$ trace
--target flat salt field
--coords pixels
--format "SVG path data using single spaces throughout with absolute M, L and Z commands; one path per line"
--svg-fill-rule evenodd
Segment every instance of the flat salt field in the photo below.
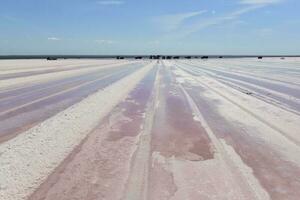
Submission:
M 44 60 L 0 60 L 0 200 L 93 200 L 98 199 L 123 200 L 225 200 L 299 200 L 300 193 L 300 58 L 284 58 L 249 58 L 154 60 L 71 59 L 50 61 Z

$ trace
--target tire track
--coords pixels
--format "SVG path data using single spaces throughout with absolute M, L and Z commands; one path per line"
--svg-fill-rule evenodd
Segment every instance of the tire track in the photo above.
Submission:
M 232 104 L 236 106 L 248 114 L 253 117 L 257 120 L 261 122 L 267 126 L 280 134 L 287 139 L 292 143 L 297 146 L 299 146 L 300 144 L 298 141 L 295 141 L 295 138 L 291 137 L 288 133 L 283 130 L 275 125 L 269 122 L 260 116 L 254 113 L 250 110 L 242 105 L 224 95 L 215 89 L 211 87 L 207 84 L 202 81 L 201 82 L 193 77 L 192 77 L 195 81 L 199 83 L 205 87 L 209 90 L 213 91 L 215 93 L 228 101 Z M 188 70 L 184 69 L 181 70 L 183 70 L 191 74 Z
M 252 170 L 245 164 L 243 162 L 240 158 L 235 152 L 233 148 L 226 144 L 225 141 L 222 141 L 217 138 L 199 110 L 196 104 L 192 98 L 187 92 L 181 84 L 179 84 L 180 87 L 187 99 L 188 103 L 194 114 L 198 119 L 201 123 L 202 126 L 206 131 L 208 135 L 212 142 L 212 143 L 216 150 L 215 155 L 215 159 L 220 159 L 225 166 L 224 167 L 234 176 L 235 180 L 238 184 L 242 188 L 241 191 L 250 189 L 252 196 L 253 194 L 253 199 L 258 200 L 263 200 L 270 199 L 269 195 L 260 184 L 256 177 L 252 174 Z M 247 186 L 244 189 L 243 186 Z M 246 196 L 248 195 L 243 194 Z
M 181 69 L 188 72 L 189 73 L 196 76 L 201 76 L 202 74 L 201 73 L 205 74 L 205 75 L 213 78 L 237 91 L 247 94 L 252 96 L 265 102 L 273 105 L 279 108 L 298 115 L 300 114 L 299 109 L 300 104 L 299 103 L 299 99 L 280 92 L 279 92 L 263 87 L 250 83 L 238 80 L 239 79 L 234 79 L 213 74 L 214 73 L 207 72 L 200 69 L 195 69 L 191 70 L 177 64 L 176 66 Z
M 15 107 L 10 109 L 6 110 L 0 112 L 0 117 L 5 115 L 9 113 L 25 107 L 42 101 L 59 95 L 75 90 L 81 87 L 83 87 L 91 84 L 105 79 L 113 76 L 122 72 L 126 71 L 127 70 L 122 70 L 121 72 L 117 72 L 112 74 L 107 75 L 97 79 L 85 82 L 81 84 L 68 88 L 68 89 L 57 92 L 54 93 L 45 97 L 39 98 L 32 101 Z
M 91 95 L 80 102 L 59 113 L 53 117 L 44 121 L 44 122 L 27 131 L 15 138 L 0 145 L 0 166 L 0 183 L 1 187 L 0 194 L 0 199 L 13 200 L 23 200 L 28 198 L 35 190 L 53 171 L 92 130 L 98 125 L 99 121 L 105 117 L 115 106 L 127 96 L 153 67 L 152 63 L 121 79 L 115 83 Z
M 159 89 L 160 78 L 157 71 L 156 77 L 155 84 L 153 92 L 152 97 L 147 108 L 144 124 L 143 131 L 140 136 L 139 141 L 138 147 L 135 153 L 131 166 L 130 175 L 127 183 L 126 188 L 125 194 L 123 200 L 146 200 L 148 196 L 148 180 L 150 160 L 151 138 L 151 132 L 154 120 L 155 112 L 158 103 Z
M 0 101 L 3 101 L 8 99 L 13 98 L 26 94 L 30 94 L 34 92 L 40 91 L 44 89 L 47 89 L 61 85 L 70 83 L 74 82 L 78 82 L 90 79 L 99 76 L 99 75 L 117 71 L 123 68 L 129 68 L 132 66 L 138 66 L 143 64 L 141 63 L 139 64 L 131 64 L 133 65 L 126 64 L 118 66 L 116 66 L 111 69 L 106 67 L 102 68 L 98 68 L 100 69 L 96 71 L 91 70 L 91 71 L 84 72 L 80 74 L 74 74 L 73 76 L 63 77 L 45 82 L 40 83 L 27 86 L 19 88 L 14 88 L 10 90 L 0 92 Z
M 11 90 L 12 89 L 18 89 L 24 87 L 24 85 L 31 85 L 37 83 L 43 83 L 50 80 L 54 80 L 59 78 L 63 78 L 70 77 L 70 76 L 82 74 L 84 72 L 95 72 L 99 70 L 99 67 L 98 67 L 90 69 L 88 68 L 82 68 L 73 70 L 57 72 L 58 73 L 42 74 L 30 77 L 22 77 L 10 79 L 2 80 L 0 80 L 0 91 L 2 92 L 6 92 Z M 111 68 L 116 67 L 123 66 L 127 64 L 133 64 L 136 62 L 130 61 L 129 61 L 125 63 L 117 63 L 106 65 L 105 69 L 106 68 Z

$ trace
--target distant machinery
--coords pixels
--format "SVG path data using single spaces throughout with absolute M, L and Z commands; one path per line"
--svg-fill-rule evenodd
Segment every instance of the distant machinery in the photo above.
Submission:
M 57 60 L 57 58 L 55 57 L 47 57 L 46 59 L 50 61 L 51 60 Z
M 148 58 L 152 59 L 156 59 L 156 60 L 161 58 L 161 56 L 159 55 L 152 55 Z

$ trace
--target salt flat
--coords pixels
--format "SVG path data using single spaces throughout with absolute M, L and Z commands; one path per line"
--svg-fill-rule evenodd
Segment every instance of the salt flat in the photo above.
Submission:
M 298 200 L 300 192 L 300 58 L 264 58 L 260 60 L 253 58 L 234 59 L 148 60 L 59 60 L 55 61 L 33 60 L 0 60 L 0 199 L 8 200 L 73 199 L 147 199 L 151 200 L 166 199 L 250 199 L 285 199 Z

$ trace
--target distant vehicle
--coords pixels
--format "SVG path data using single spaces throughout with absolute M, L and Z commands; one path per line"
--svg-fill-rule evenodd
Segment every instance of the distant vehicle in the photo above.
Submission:
M 188 59 L 191 59 L 191 56 L 187 56 L 184 58 Z
M 57 58 L 55 57 L 47 57 L 47 60 L 57 60 Z
M 137 56 L 139 57 L 135 57 L 135 59 L 142 59 L 144 57 Z
M 152 59 L 156 59 L 156 60 L 161 58 L 161 56 L 159 55 L 152 55 L 148 58 Z
M 219 56 L 220 59 L 224 57 L 223 56 Z
M 263 59 L 263 57 L 261 56 L 259 56 L 258 59 Z
M 201 59 L 208 59 L 208 56 L 202 56 Z

